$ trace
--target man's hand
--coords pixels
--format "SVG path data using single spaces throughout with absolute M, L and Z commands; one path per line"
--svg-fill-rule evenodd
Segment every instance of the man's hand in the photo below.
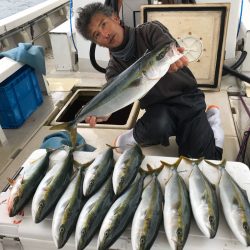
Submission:
M 103 122 L 107 121 L 111 115 L 107 115 L 107 116 L 98 117 L 94 116 L 90 116 L 85 119 L 85 122 L 90 124 L 90 127 L 95 127 L 96 125 L 96 123 Z
M 169 69 L 168 72 L 169 73 L 177 72 L 179 69 L 183 68 L 183 67 L 188 65 L 188 61 L 187 57 L 183 55 L 180 59 L 175 62 L 176 63 L 171 64 Z M 182 47 L 177 47 L 177 50 L 181 53 L 183 53 L 185 49 Z

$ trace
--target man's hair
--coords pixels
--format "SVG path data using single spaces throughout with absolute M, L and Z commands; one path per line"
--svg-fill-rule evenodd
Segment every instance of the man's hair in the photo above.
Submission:
M 87 5 L 82 8 L 80 8 L 76 11 L 78 12 L 78 16 L 76 20 L 76 28 L 79 33 L 86 39 L 88 40 L 92 40 L 91 38 L 91 34 L 89 34 L 89 27 L 88 27 L 91 21 L 91 18 L 97 14 L 102 14 L 106 16 L 112 16 L 113 12 L 114 13 L 113 9 L 109 6 L 107 6 L 99 2 L 95 2 Z

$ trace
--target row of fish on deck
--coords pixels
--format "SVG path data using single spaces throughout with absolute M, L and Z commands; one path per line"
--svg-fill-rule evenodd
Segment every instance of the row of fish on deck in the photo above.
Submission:
M 115 162 L 112 147 L 108 147 L 97 155 L 90 163 L 81 165 L 73 160 L 73 149 L 65 147 L 54 150 L 38 149 L 33 152 L 23 165 L 23 169 L 19 176 L 13 183 L 7 203 L 9 216 L 16 216 L 32 197 L 32 218 L 35 223 L 39 223 L 54 209 L 52 224 L 52 237 L 57 248 L 62 248 L 74 230 L 76 249 L 84 249 L 98 232 L 97 249 L 108 249 L 120 236 L 132 220 L 131 233 L 132 249 L 150 249 L 156 238 L 162 222 L 169 243 L 172 249 L 183 249 L 189 233 L 192 212 L 199 228 L 204 235 L 209 238 L 215 237 L 219 223 L 219 208 L 215 185 L 208 180 L 199 167 L 201 161 L 206 162 L 218 170 L 221 175 L 218 185 L 222 207 L 227 223 L 238 240 L 246 246 L 250 245 L 250 205 L 246 194 L 229 174 L 225 168 L 226 160 L 217 165 L 205 160 L 194 160 L 181 157 L 173 164 L 162 161 L 160 166 L 154 169 L 148 164 L 147 169 L 140 167 L 144 157 L 140 148 L 136 145 L 124 151 Z M 186 184 L 177 169 L 181 161 L 185 161 L 193 167 L 188 180 Z M 159 183 L 159 177 L 167 169 L 171 173 L 165 183 Z

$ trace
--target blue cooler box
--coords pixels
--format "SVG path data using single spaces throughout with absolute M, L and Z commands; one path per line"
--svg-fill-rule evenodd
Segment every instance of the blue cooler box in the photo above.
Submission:
M 25 65 L 4 81 L 0 83 L 0 123 L 3 128 L 17 128 L 21 126 L 25 121 L 37 108 L 43 101 L 42 95 L 36 75 L 34 69 L 26 65 Z

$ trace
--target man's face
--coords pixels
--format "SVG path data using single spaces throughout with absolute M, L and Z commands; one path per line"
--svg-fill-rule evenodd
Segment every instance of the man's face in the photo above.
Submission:
M 106 16 L 102 14 L 97 14 L 92 17 L 92 18 L 90 23 L 88 27 L 89 29 L 91 40 L 92 40 L 97 44 L 104 47 L 110 48 L 115 48 L 122 44 L 124 37 L 124 31 L 120 23 L 119 17 L 118 17 L 114 15 L 110 17 Z

